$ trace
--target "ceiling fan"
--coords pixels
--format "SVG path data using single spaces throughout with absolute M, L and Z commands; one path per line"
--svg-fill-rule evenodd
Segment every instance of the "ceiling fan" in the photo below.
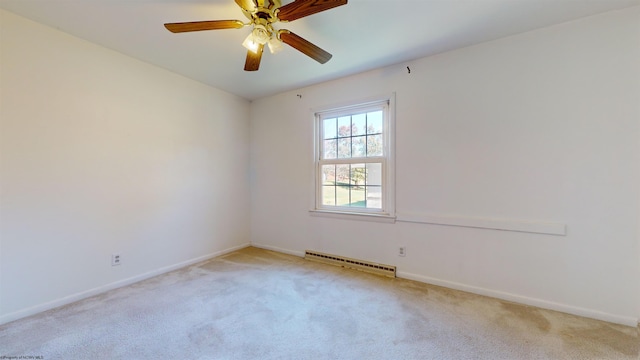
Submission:
M 244 14 L 250 21 L 246 24 L 239 20 L 221 20 L 169 23 L 163 25 L 170 31 L 176 33 L 209 30 L 232 29 L 239 29 L 245 26 L 253 26 L 253 30 L 242 44 L 248 49 L 244 71 L 258 71 L 265 43 L 273 54 L 277 52 L 282 48 L 282 43 L 286 43 L 301 52 L 322 64 L 326 63 L 333 55 L 301 37 L 286 29 L 275 30 L 273 24 L 277 22 L 289 22 L 339 6 L 347 4 L 347 0 L 297 0 L 281 7 L 281 0 L 235 0 L 242 10 Z

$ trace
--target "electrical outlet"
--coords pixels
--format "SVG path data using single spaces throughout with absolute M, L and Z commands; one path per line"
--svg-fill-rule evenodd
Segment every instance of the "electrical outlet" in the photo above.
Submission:
M 398 248 L 398 256 L 405 257 L 406 255 L 406 247 L 404 246 L 402 246 Z
M 116 266 L 121 264 L 121 259 L 120 254 L 116 253 L 114 253 L 113 255 L 112 253 L 111 264 L 112 266 Z

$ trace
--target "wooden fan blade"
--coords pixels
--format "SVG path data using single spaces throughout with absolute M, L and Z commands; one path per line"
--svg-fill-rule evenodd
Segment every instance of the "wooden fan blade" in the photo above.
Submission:
M 255 53 L 250 50 L 248 50 L 244 69 L 246 71 L 257 71 L 259 68 L 264 48 L 264 45 L 260 44 L 259 43 L 258 51 Z
M 243 9 L 247 11 L 252 12 L 256 10 L 257 8 L 257 6 L 255 0 L 235 0 L 236 3 Z
M 170 31 L 174 33 L 188 32 L 208 30 L 231 29 L 238 29 L 244 27 L 244 23 L 238 20 L 216 20 L 212 21 L 200 21 L 192 22 L 168 23 L 163 25 Z
M 322 64 L 323 64 L 330 60 L 332 56 L 331 54 L 299 36 L 287 30 L 279 30 L 279 36 L 282 41 L 308 56 L 312 58 Z
M 348 0 L 297 0 L 281 7 L 280 7 L 277 16 L 280 21 L 292 21 L 304 17 L 336 7 L 347 4 Z

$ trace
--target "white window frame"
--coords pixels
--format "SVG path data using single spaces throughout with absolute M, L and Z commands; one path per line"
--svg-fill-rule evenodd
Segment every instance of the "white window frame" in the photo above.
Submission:
M 334 218 L 387 222 L 395 222 L 395 93 L 388 95 L 374 97 L 356 101 L 328 106 L 312 110 L 314 121 L 313 142 L 314 146 L 312 206 L 310 211 L 310 215 Z M 378 108 L 384 105 L 383 128 L 383 156 L 378 157 L 337 159 L 322 160 L 323 141 L 322 136 L 322 119 L 370 109 Z M 346 207 L 323 205 L 322 200 L 322 191 L 321 168 L 324 163 L 336 164 L 367 163 L 382 163 L 382 209 Z

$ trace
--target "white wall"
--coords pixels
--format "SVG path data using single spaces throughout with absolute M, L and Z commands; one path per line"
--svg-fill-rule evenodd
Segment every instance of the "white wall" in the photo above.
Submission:
M 40 25 L 0 10 L 0 128 L 1 132 L 0 303 L 0 323 L 4 322 L 241 246 L 249 243 L 249 197 L 248 193 L 249 105 L 248 101 Z M 110 267 L 112 252 L 121 252 L 123 265 Z
M 640 314 L 638 234 L 640 183 L 640 11 L 638 7 L 567 23 L 282 94 L 252 102 L 251 131 L 252 206 L 251 239 L 255 245 L 299 254 L 308 249 L 397 265 L 400 276 L 634 326 Z M 566 224 L 566 236 L 404 222 L 386 224 L 313 217 L 309 216 L 312 166 L 312 108 L 396 91 L 397 109 L 397 196 L 396 207 L 400 220 L 406 213 L 418 218 L 457 216 L 467 219 L 498 219 L 498 223 L 526 222 Z M 408 247 L 405 259 L 395 255 L 399 245 Z

